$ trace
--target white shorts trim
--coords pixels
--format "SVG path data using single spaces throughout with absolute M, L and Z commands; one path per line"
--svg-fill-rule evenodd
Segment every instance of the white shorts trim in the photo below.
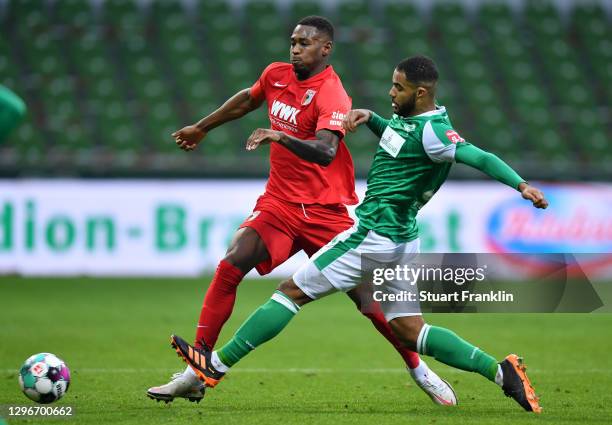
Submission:
M 297 314 L 299 310 L 295 303 L 294 303 L 284 296 L 280 294 L 275 292 L 272 296 L 271 299 L 277 302 L 282 305 L 295 314 Z

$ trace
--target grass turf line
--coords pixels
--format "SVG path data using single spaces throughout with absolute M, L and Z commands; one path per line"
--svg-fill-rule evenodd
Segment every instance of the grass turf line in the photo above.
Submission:
M 182 424 L 196 421 L 211 424 L 327 423 L 340 424 L 377 424 L 392 423 L 437 424 L 612 423 L 612 398 L 609 385 L 612 381 L 611 338 L 612 314 L 574 315 L 466 315 L 428 315 L 430 323 L 448 327 L 500 359 L 510 352 L 523 354 L 545 410 L 541 416 L 526 414 L 494 385 L 474 374 L 459 372 L 426 358 L 431 367 L 455 386 L 461 405 L 456 409 L 435 407 L 408 377 L 397 354 L 355 310 L 348 298 L 340 293 L 305 307 L 279 337 L 259 348 L 242 361 L 215 390 L 210 390 L 200 405 L 178 400 L 169 405 L 155 403 L 144 396 L 147 387 L 167 382 L 171 373 L 184 367 L 169 346 L 169 335 L 174 332 L 191 340 L 207 279 L 55 279 L 2 277 L 0 283 L 0 405 L 32 403 L 19 391 L 16 370 L 31 353 L 50 351 L 65 359 L 73 373 L 71 389 L 57 405 L 75 405 L 74 419 L 44 419 L 44 424 Z M 277 281 L 245 281 L 240 288 L 235 313 L 220 337 L 222 344 L 251 311 L 269 297 Z M 9 423 L 41 423 L 42 419 L 10 420 Z

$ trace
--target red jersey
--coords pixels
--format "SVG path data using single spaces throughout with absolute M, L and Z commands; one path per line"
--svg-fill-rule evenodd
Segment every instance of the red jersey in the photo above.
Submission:
M 251 88 L 250 94 L 252 98 L 267 101 L 269 118 L 271 123 L 271 128 L 303 140 L 316 139 L 316 132 L 323 129 L 331 130 L 341 135 L 337 152 L 331 164 L 325 167 L 302 159 L 285 147 L 276 143 L 270 144 L 270 173 L 266 189 L 266 193 L 291 202 L 307 204 L 355 204 L 359 201 L 354 190 L 354 170 L 351 156 L 344 142 L 345 132 L 342 127 L 342 120 L 351 108 L 351 100 L 344 89 L 339 77 L 330 66 L 318 74 L 305 80 L 298 80 L 291 64 L 277 62 L 269 65 Z

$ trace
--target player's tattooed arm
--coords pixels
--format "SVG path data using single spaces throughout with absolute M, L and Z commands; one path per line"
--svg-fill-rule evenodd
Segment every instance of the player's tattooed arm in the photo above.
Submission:
M 188 151 L 193 150 L 206 136 L 209 131 L 229 121 L 239 118 L 256 109 L 263 103 L 263 100 L 253 98 L 250 94 L 250 89 L 247 88 L 240 91 L 227 100 L 222 106 L 193 125 L 187 126 L 173 133 L 172 136 L 179 148 Z
M 260 145 L 272 143 L 279 143 L 286 147 L 299 157 L 305 160 L 324 166 L 328 166 L 333 160 L 336 154 L 340 140 L 338 134 L 330 130 L 321 130 L 316 133 L 316 139 L 312 140 L 302 140 L 288 135 L 280 131 L 259 128 L 255 130 L 247 140 L 246 145 L 246 150 L 254 150 Z

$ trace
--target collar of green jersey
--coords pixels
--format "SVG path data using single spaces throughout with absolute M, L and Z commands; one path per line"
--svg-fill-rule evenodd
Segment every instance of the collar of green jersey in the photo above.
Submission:
M 446 113 L 446 109 L 444 106 L 436 105 L 436 109 L 429 111 L 423 113 L 418 115 L 407 117 L 400 116 L 396 114 L 393 114 L 392 119 L 396 119 L 404 121 L 415 119 L 424 118 L 439 115 L 445 114 Z

